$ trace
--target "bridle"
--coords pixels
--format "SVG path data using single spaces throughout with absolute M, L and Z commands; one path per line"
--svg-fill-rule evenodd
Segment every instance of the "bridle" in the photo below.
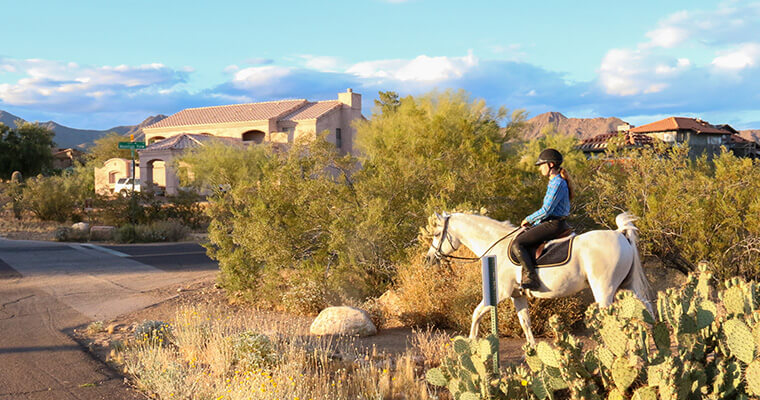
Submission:
M 444 241 L 448 240 L 453 250 L 454 248 L 453 243 L 448 232 L 449 222 L 451 215 L 447 215 L 444 220 L 444 224 L 439 244 L 434 255 L 438 259 L 448 259 L 459 260 L 469 262 L 479 261 L 484 256 L 494 247 L 499 243 L 516 232 L 522 229 L 522 226 L 519 226 L 496 241 L 478 257 L 462 257 L 444 254 L 443 255 L 442 248 Z

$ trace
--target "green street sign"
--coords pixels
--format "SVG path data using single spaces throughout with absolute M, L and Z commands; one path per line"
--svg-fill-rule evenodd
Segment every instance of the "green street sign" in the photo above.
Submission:
M 146 146 L 145 142 L 119 142 L 118 144 L 118 148 L 121 149 L 144 149 L 147 147 Z

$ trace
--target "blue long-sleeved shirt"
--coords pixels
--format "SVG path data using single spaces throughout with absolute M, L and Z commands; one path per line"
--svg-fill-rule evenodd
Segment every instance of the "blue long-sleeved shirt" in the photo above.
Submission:
M 569 215 L 570 209 L 569 191 L 567 183 L 560 175 L 556 175 L 550 179 L 544 199 L 542 207 L 525 219 L 532 225 L 542 222 L 545 219 L 552 216 L 557 217 L 564 217 Z

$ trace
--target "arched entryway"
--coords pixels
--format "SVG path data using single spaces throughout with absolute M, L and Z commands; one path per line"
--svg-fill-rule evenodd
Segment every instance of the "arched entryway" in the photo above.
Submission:
M 261 143 L 264 141 L 265 137 L 265 133 L 259 130 L 252 130 L 246 132 L 242 134 L 242 139 L 244 142 L 248 142 Z

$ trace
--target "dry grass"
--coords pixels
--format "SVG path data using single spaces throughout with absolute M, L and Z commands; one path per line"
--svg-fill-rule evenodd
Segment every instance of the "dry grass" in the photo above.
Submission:
M 56 228 L 66 225 L 57 222 L 47 221 L 40 221 L 30 215 L 24 215 L 24 218 L 20 220 L 15 219 L 10 211 L 4 211 L 0 210 L 0 235 L 9 239 L 32 240 L 53 240 Z
M 426 265 L 423 260 L 424 254 L 420 254 L 399 268 L 397 282 L 399 296 L 402 308 L 402 319 L 407 325 L 416 326 L 432 325 L 454 329 L 462 333 L 469 332 L 472 312 L 482 298 L 482 282 L 480 266 L 476 263 L 432 266 Z M 549 316 L 557 314 L 566 326 L 571 326 L 582 321 L 584 312 L 591 300 L 582 298 L 582 293 L 571 297 L 556 299 L 530 299 L 530 311 L 533 333 L 537 335 L 552 334 L 547 322 Z M 523 333 L 511 301 L 504 301 L 499 306 L 499 331 L 501 336 L 522 337 Z M 484 318 L 480 330 L 484 332 L 489 331 L 489 318 Z M 463 256 L 473 256 L 463 249 L 458 255 Z
M 420 400 L 440 397 L 424 380 L 424 367 L 438 363 L 449 339 L 446 335 L 429 329 L 417 332 L 411 342 L 413 346 L 400 356 L 393 357 L 360 349 L 351 338 L 321 338 L 308 335 L 305 326 L 298 321 L 231 313 L 215 307 L 181 307 L 172 322 L 172 344 L 164 347 L 155 342 L 133 340 L 114 353 L 115 359 L 141 390 L 160 399 L 330 399 L 399 399 Z

